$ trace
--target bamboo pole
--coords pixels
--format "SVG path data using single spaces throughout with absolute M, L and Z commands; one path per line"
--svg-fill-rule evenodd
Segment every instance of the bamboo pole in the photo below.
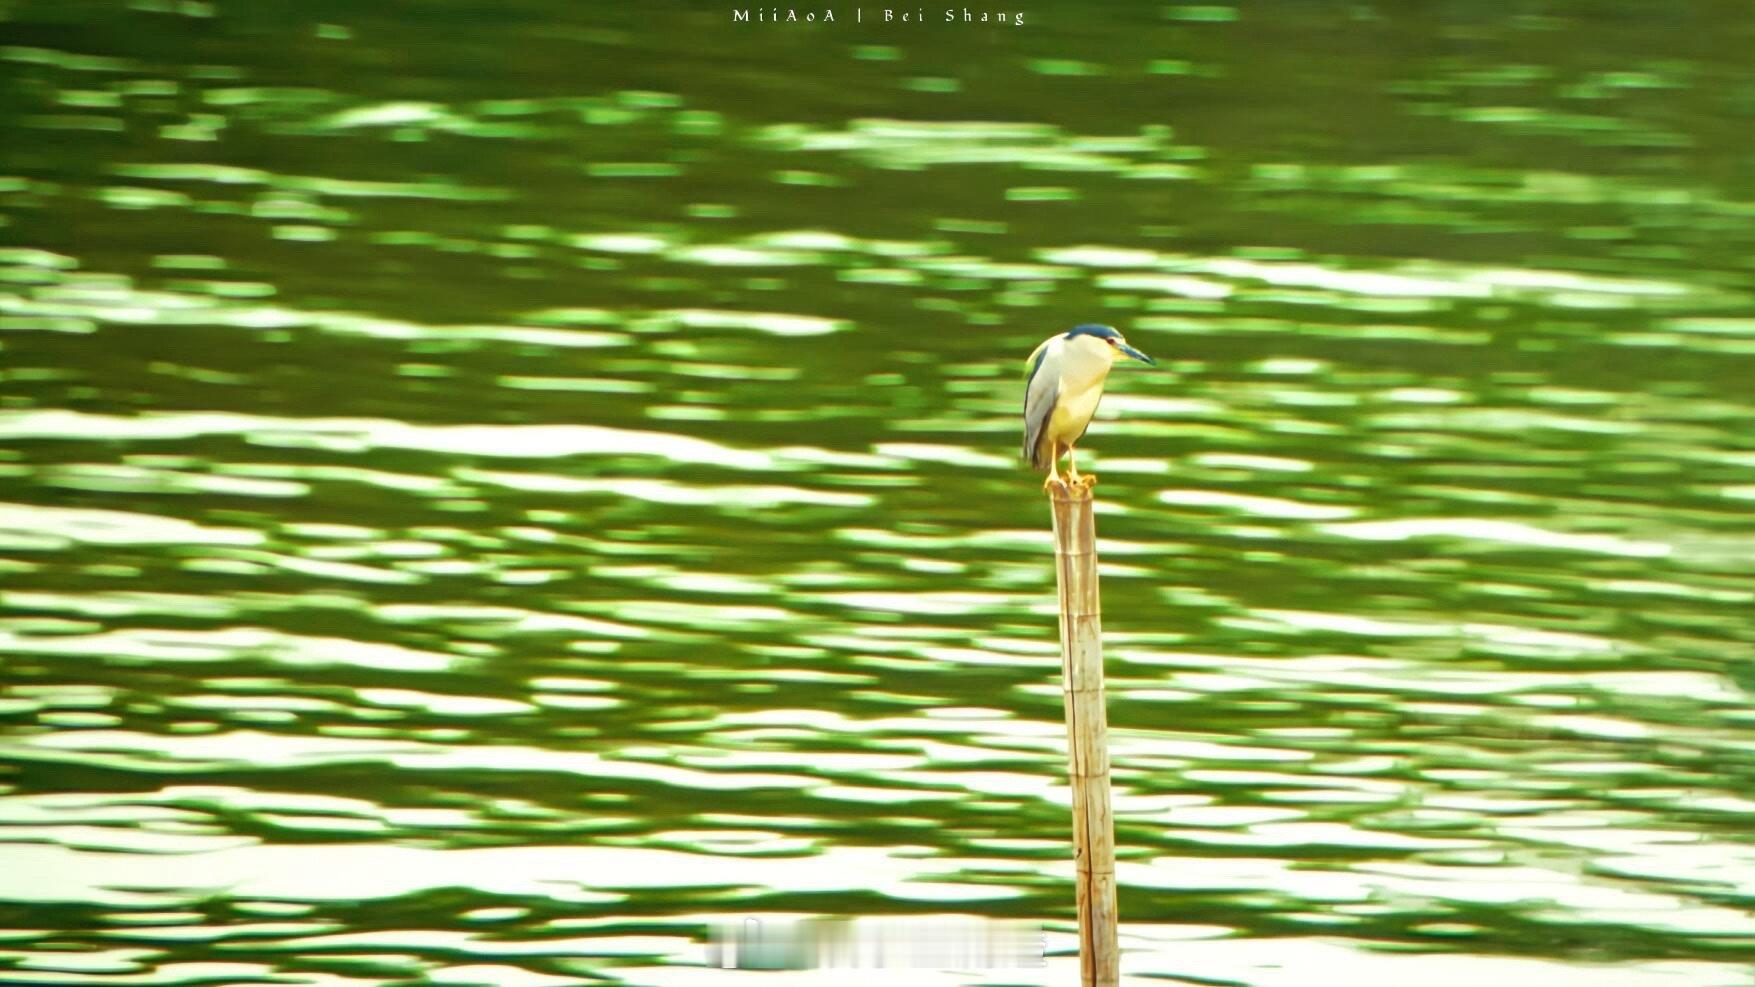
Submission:
M 1063 668 L 1063 699 L 1068 738 L 1068 766 L 1072 797 L 1077 906 L 1080 941 L 1081 987 L 1116 987 L 1119 977 L 1116 891 L 1099 592 L 1092 497 L 1089 483 L 1050 485 L 1056 552 Z

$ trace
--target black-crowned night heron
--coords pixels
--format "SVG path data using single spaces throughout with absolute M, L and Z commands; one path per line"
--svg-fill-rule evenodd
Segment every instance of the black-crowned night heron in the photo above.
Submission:
M 1025 400 L 1023 456 L 1034 469 L 1046 471 L 1045 489 L 1061 481 L 1057 463 L 1063 452 L 1068 456 L 1070 483 L 1095 483 L 1095 476 L 1081 476 L 1072 457 L 1074 444 L 1083 436 L 1098 406 L 1109 370 L 1118 358 L 1126 357 L 1154 366 L 1156 361 L 1128 345 L 1120 332 L 1108 325 L 1084 324 L 1045 340 L 1029 357 Z

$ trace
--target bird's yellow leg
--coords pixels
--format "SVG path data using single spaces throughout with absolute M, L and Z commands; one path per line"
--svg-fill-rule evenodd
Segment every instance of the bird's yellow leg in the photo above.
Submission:
M 1074 456 L 1074 450 L 1072 446 L 1068 446 L 1067 450 L 1069 466 L 1068 473 L 1068 478 L 1071 485 L 1082 486 L 1088 489 L 1096 484 L 1097 480 L 1096 475 L 1081 474 L 1077 471 Z
M 1049 474 L 1045 480 L 1043 487 L 1045 491 L 1051 491 L 1057 485 L 1066 485 L 1058 471 L 1058 464 L 1061 448 L 1058 443 L 1051 443 L 1051 454 Z

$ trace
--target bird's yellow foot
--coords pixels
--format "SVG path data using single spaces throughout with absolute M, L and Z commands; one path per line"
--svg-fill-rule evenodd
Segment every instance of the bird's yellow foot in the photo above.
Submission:
M 1062 490 L 1068 489 L 1066 484 L 1066 480 L 1056 473 L 1051 473 L 1046 478 L 1043 485 L 1044 492 L 1053 493 L 1058 488 Z
M 1074 480 L 1075 485 L 1079 486 L 1088 491 L 1097 484 L 1099 478 L 1094 474 L 1082 474 Z

